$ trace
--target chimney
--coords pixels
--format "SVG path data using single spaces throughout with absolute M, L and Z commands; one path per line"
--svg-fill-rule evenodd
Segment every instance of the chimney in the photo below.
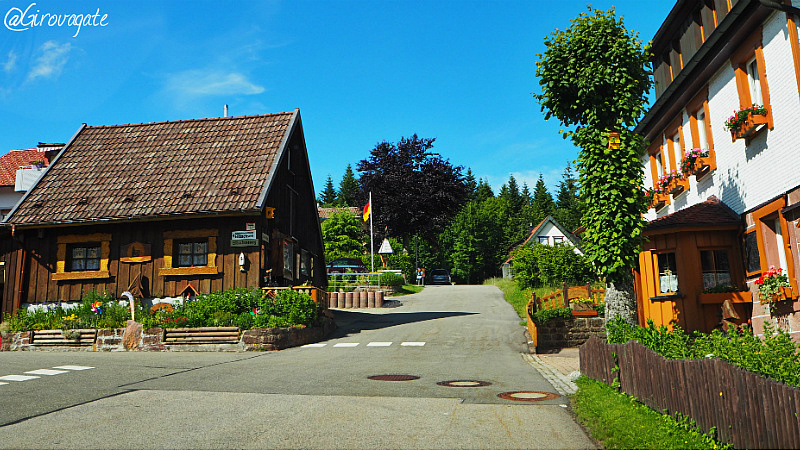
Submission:
M 222 117 L 228 117 L 228 106 L 226 103 L 224 106 L 224 116 Z

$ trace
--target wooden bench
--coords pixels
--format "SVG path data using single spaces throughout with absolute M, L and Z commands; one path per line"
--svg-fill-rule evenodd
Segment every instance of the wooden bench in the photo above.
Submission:
M 90 346 L 94 344 L 97 338 L 97 329 L 70 329 L 67 333 L 77 333 L 79 337 L 73 338 L 66 338 L 61 328 L 53 330 L 38 330 L 32 331 L 31 344 L 37 346 Z
M 201 327 L 199 328 L 171 328 L 165 329 L 165 344 L 208 344 L 239 343 L 239 329 L 236 327 Z

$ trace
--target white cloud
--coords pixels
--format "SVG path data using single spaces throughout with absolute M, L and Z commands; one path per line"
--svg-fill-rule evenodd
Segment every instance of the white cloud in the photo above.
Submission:
M 31 81 L 39 77 L 50 78 L 58 77 L 67 61 L 71 47 L 71 43 L 59 44 L 54 41 L 47 41 L 41 47 L 42 55 L 36 59 L 36 63 L 27 77 L 27 81 Z
M 169 92 L 184 99 L 206 96 L 223 95 L 251 95 L 263 93 L 265 88 L 253 83 L 243 74 L 236 72 L 226 73 L 219 71 L 189 70 L 167 76 L 165 89 Z
M 13 51 L 9 51 L 8 53 L 8 57 L 7 61 L 3 64 L 3 70 L 8 73 L 14 70 L 16 67 L 17 54 Z

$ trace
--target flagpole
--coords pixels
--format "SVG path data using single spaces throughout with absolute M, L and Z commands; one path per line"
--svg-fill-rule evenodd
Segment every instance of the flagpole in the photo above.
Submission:
M 374 249 L 373 226 L 373 210 L 371 192 L 370 190 L 369 197 L 370 213 L 369 217 L 370 221 L 370 240 L 371 254 L 370 252 L 371 258 L 371 272 L 374 273 Z

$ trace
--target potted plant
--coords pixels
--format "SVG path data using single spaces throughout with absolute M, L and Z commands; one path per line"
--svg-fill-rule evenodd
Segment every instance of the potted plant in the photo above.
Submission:
M 697 175 L 706 170 L 710 166 L 708 160 L 709 152 L 698 148 L 694 148 L 685 152 L 684 158 L 681 161 L 680 167 L 681 173 L 684 177 L 688 177 L 691 175 Z
M 39 169 L 43 168 L 44 164 L 44 161 L 40 160 L 31 160 L 33 161 L 29 161 L 29 164 L 33 167 L 31 168 Z
M 762 105 L 753 104 L 752 106 L 744 108 L 738 111 L 734 111 L 733 115 L 728 118 L 725 123 L 725 128 L 730 131 L 733 141 L 742 138 L 749 138 L 758 130 L 761 125 L 768 123 L 767 116 L 767 109 Z
M 766 305 L 768 310 L 771 314 L 777 302 L 792 298 L 791 286 L 786 275 L 782 273 L 783 269 L 770 266 L 769 270 L 763 274 L 754 282 L 758 287 L 759 296 L 761 304 Z
M 674 195 L 680 194 L 686 187 L 680 182 L 682 176 L 674 169 L 669 172 L 663 174 L 659 179 L 657 186 L 661 191 L 662 193 L 666 193 Z

